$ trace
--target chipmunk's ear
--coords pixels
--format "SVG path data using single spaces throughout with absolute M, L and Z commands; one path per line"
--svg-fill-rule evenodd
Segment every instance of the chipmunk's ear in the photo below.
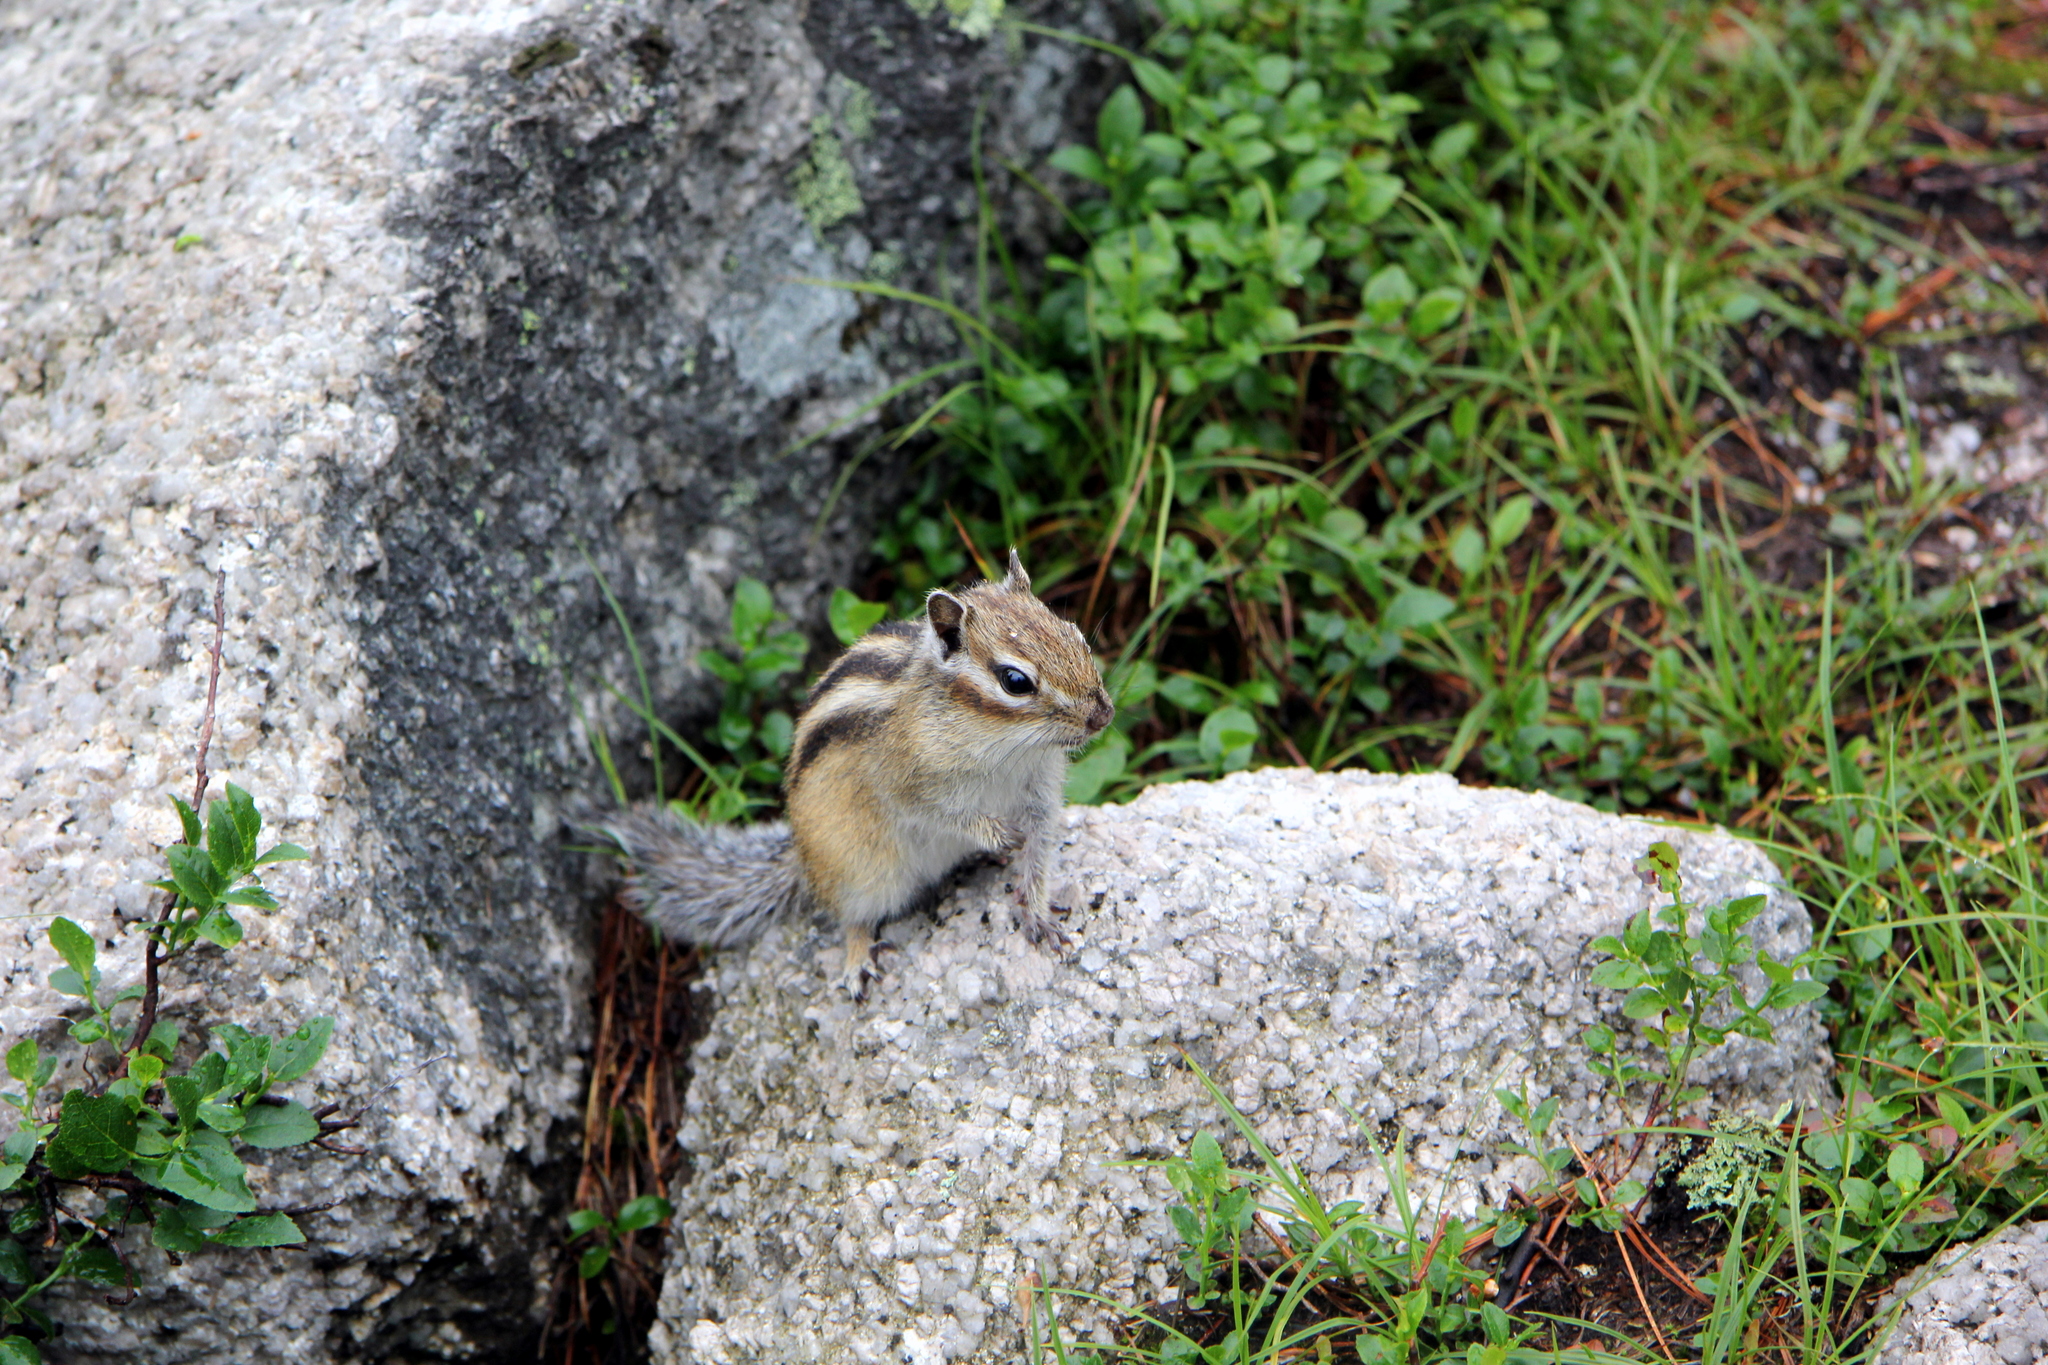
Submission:
M 962 600 L 943 590 L 934 590 L 927 597 L 927 617 L 933 631 L 940 643 L 944 657 L 949 657 L 965 648 L 962 632 L 969 608 Z
M 1031 580 L 1023 566 L 1014 545 L 1009 553 L 1007 574 L 1001 585 L 1005 590 L 1015 592 L 1029 592 L 1031 588 Z

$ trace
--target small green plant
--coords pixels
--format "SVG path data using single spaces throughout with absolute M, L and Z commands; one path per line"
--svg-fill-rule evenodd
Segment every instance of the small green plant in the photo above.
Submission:
M 1594 939 L 1592 950 L 1609 955 L 1591 973 L 1594 985 L 1628 992 L 1622 1010 L 1663 1054 L 1664 1069 L 1658 1073 L 1628 1058 L 1613 1029 L 1601 1024 L 1588 1029 L 1583 1037 L 1594 1071 L 1614 1083 L 1617 1101 L 1625 1101 L 1631 1085 L 1648 1078 L 1655 1082 L 1644 1124 L 1703 1097 L 1704 1092 L 1686 1085 L 1691 1064 L 1702 1048 L 1717 1046 L 1733 1034 L 1768 1041 L 1774 1034 L 1764 1011 L 1787 1009 L 1825 996 L 1826 985 L 1797 975 L 1827 959 L 1826 953 L 1811 949 L 1782 964 L 1741 932 L 1767 906 L 1767 896 L 1752 894 L 1703 911 L 1700 933 L 1691 933 L 1688 916 L 1698 908 L 1685 901 L 1677 851 L 1661 840 L 1636 864 L 1643 877 L 1670 897 L 1669 905 L 1635 916 L 1620 935 Z M 1763 974 L 1768 985 L 1753 1001 L 1747 994 L 1738 972 L 1751 966 Z
M 644 1195 L 630 1201 L 614 1216 L 608 1217 L 598 1208 L 575 1209 L 567 1218 L 571 1242 L 596 1234 L 592 1243 L 580 1254 L 577 1264 L 578 1275 L 585 1280 L 594 1279 L 606 1270 L 621 1239 L 631 1234 L 664 1222 L 672 1216 L 673 1208 L 668 1200 L 658 1195 Z
M 168 876 L 153 884 L 165 894 L 145 934 L 144 983 L 107 994 L 94 936 L 66 917 L 55 918 L 47 936 L 65 965 L 51 974 L 51 988 L 83 1002 L 85 1015 L 69 1024 L 69 1038 L 80 1047 L 80 1081 L 47 1098 L 62 1059 L 25 1037 L 6 1050 L 6 1071 L 19 1088 L 0 1097 L 19 1117 L 14 1131 L 0 1146 L 0 1198 L 8 1234 L 0 1237 L 0 1363 L 19 1365 L 40 1359 L 33 1336 L 46 1338 L 55 1328 L 36 1300 L 67 1277 L 134 1297 L 138 1284 L 121 1244 L 145 1225 L 155 1246 L 177 1257 L 222 1248 L 295 1246 L 306 1240 L 291 1211 L 262 1208 L 248 1184 L 245 1152 L 323 1145 L 355 1121 L 332 1118 L 338 1105 L 315 1110 L 277 1090 L 310 1074 L 334 1033 L 332 1017 L 314 1017 L 284 1037 L 270 1038 L 226 1022 L 211 1026 L 211 1046 L 182 1062 L 179 1026 L 157 1016 L 163 971 L 205 943 L 230 951 L 243 937 L 231 907 L 273 912 L 278 903 L 261 882 L 261 869 L 308 856 L 289 842 L 259 852 L 262 819 L 250 794 L 233 784 L 201 814 L 214 690 L 210 683 L 193 804 L 171 797 L 185 838 L 164 850 Z M 217 589 L 213 679 L 218 681 L 222 600 Z

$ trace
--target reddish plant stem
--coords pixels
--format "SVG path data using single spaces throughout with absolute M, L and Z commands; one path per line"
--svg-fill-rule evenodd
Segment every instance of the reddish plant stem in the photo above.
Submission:
M 146 1042 L 155 1025 L 160 995 L 160 969 L 167 956 L 160 934 L 174 912 L 178 898 L 176 892 L 166 892 L 146 936 L 144 989 L 134 1030 L 116 1068 L 118 1073 L 125 1074 L 129 1060 Z M 216 572 L 213 612 L 215 635 L 211 650 L 206 704 L 198 741 L 192 810 L 200 813 L 209 783 L 208 758 L 215 720 L 217 692 L 224 635 L 224 569 Z

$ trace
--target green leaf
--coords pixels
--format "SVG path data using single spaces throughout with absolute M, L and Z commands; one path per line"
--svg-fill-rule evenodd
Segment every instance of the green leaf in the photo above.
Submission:
M 199 920 L 195 929 L 199 936 L 224 948 L 232 948 L 242 940 L 243 931 L 238 921 L 225 910 L 217 907 L 206 910 Z
M 611 1252 L 608 1245 L 592 1246 L 582 1254 L 578 1261 L 578 1274 L 583 1279 L 591 1279 L 602 1273 L 610 1261 Z
M 1239 771 L 1249 766 L 1258 736 L 1258 728 L 1255 719 L 1241 707 L 1227 706 L 1208 714 L 1198 734 L 1199 751 L 1205 761 L 1217 765 L 1225 772 Z
M 1433 624 L 1450 615 L 1455 608 L 1454 600 L 1432 589 L 1410 586 L 1402 589 L 1385 608 L 1380 623 L 1384 628 L 1396 631 L 1414 629 Z
M 1058 149 L 1048 160 L 1052 167 L 1092 183 L 1106 187 L 1110 184 L 1110 175 L 1100 156 L 1094 150 L 1078 145 L 1070 145 Z
M 239 1133 L 245 1122 L 243 1113 L 237 1106 L 216 1101 L 202 1101 L 197 1108 L 197 1117 L 201 1123 L 217 1132 L 229 1134 Z
M 1225 1165 L 1220 1145 L 1211 1133 L 1204 1130 L 1196 1134 L 1190 1146 L 1190 1159 L 1192 1168 L 1199 1179 L 1212 1190 L 1218 1188 L 1222 1181 Z
M 36 1346 L 27 1339 L 14 1334 L 0 1339 L 0 1365 L 41 1365 L 42 1359 Z
M 228 810 L 238 833 L 241 847 L 246 854 L 253 855 L 262 826 L 262 819 L 250 794 L 232 782 L 226 782 L 225 787 Z
M 203 1207 L 231 1213 L 254 1212 L 257 1203 L 246 1185 L 246 1169 L 223 1136 L 203 1129 L 195 1130 L 186 1150 L 167 1160 L 156 1184 Z
M 828 609 L 828 621 L 832 630 L 844 645 L 852 645 L 887 615 L 887 604 L 865 602 L 844 586 L 834 590 Z
M 91 936 L 79 926 L 67 918 L 59 916 L 50 924 L 47 937 L 63 959 L 83 982 L 96 982 L 96 945 Z
M 48 984 L 59 993 L 80 998 L 90 998 L 91 991 L 76 971 L 68 967 L 53 970 L 48 980 Z
M 9 1238 L 0 1239 L 0 1279 L 12 1284 L 25 1285 L 31 1282 L 32 1271 L 25 1249 L 17 1239 Z
M 198 1108 L 205 1094 L 199 1081 L 185 1076 L 167 1077 L 163 1082 L 166 1094 L 170 1099 L 178 1118 L 181 1127 L 189 1128 L 198 1122 Z
M 204 910 L 215 906 L 221 893 L 231 884 L 229 879 L 223 876 L 205 851 L 194 846 L 174 845 L 164 850 L 178 892 L 188 904 Z
M 305 1244 L 306 1239 L 294 1221 L 285 1214 L 273 1213 L 236 1219 L 208 1238 L 217 1245 L 236 1247 L 279 1247 Z
M 278 907 L 278 903 L 266 889 L 256 885 L 250 885 L 226 893 L 220 898 L 223 904 L 239 905 L 258 909 L 264 911 L 275 911 Z M 231 943 L 222 946 L 233 946 Z
M 1432 289 L 1420 296 L 1409 316 L 1409 329 L 1412 336 L 1423 337 L 1434 335 L 1455 320 L 1465 307 L 1466 292 L 1455 287 L 1445 286 Z
M 270 1054 L 271 1082 L 282 1084 L 302 1078 L 318 1064 L 333 1035 L 334 1021 L 332 1017 L 319 1016 L 307 1021 L 291 1035 L 278 1041 Z
M 774 604 L 772 594 L 764 582 L 751 577 L 741 579 L 734 589 L 730 617 L 733 637 L 743 650 L 753 646 L 774 617 Z
M 1516 541 L 1526 529 L 1533 516 L 1534 500 L 1526 495 L 1518 495 L 1503 502 L 1490 519 L 1487 536 L 1492 547 L 1497 551 Z
M 133 1151 L 137 1119 L 127 1103 L 117 1096 L 90 1096 L 75 1088 L 63 1096 L 57 1130 L 48 1140 L 44 1156 L 52 1174 L 61 1179 L 74 1179 L 89 1173 L 112 1174 L 122 1169 Z
M 265 1149 L 285 1148 L 313 1141 L 320 1133 L 320 1123 L 304 1105 L 295 1100 L 288 1100 L 282 1105 L 256 1103 L 243 1112 L 244 1124 L 240 1134 L 241 1141 L 250 1146 Z
M 6 1057 L 7 1072 L 14 1079 L 33 1090 L 37 1068 L 40 1058 L 39 1042 L 32 1038 L 24 1038 L 8 1050 Z M 28 1098 L 33 1099 L 32 1093 Z
M 608 1220 L 601 1210 L 585 1208 L 572 1211 L 567 1220 L 572 1240 L 586 1235 L 590 1232 L 608 1225 Z
M 195 848 L 199 847 L 203 840 L 202 828 L 196 811 L 174 793 L 169 797 L 179 816 L 184 838 L 184 843 Z
M 1359 177 L 1352 194 L 1351 214 L 1354 220 L 1361 225 L 1369 225 L 1385 215 L 1399 199 L 1407 186 L 1399 176 L 1381 173 L 1365 173 Z
M 243 842 L 241 828 L 227 801 L 217 800 L 209 804 L 206 816 L 207 830 L 207 853 L 223 885 L 230 884 L 253 863 L 254 849 Z
M 665 1220 L 672 1215 L 673 1209 L 668 1200 L 658 1195 L 645 1195 L 632 1200 L 621 1209 L 614 1223 L 620 1233 L 625 1233 L 637 1231 Z
M 1105 734 L 1100 742 L 1069 766 L 1066 785 L 1066 800 L 1068 804 L 1085 805 L 1094 803 L 1105 787 L 1122 776 L 1127 769 L 1131 746 L 1129 740 L 1119 731 L 1112 729 Z
M 298 845 L 288 842 L 281 842 L 255 860 L 254 866 L 261 867 L 279 862 L 307 860 L 310 855 Z
M 1145 123 L 1142 105 L 1136 90 L 1127 84 L 1119 87 L 1105 103 L 1097 119 L 1098 146 L 1107 157 L 1128 157 L 1137 147 Z
M 27 1169 L 26 1163 L 0 1163 L 0 1193 L 13 1189 Z
M 262 1083 L 267 1074 L 272 1044 L 268 1038 L 236 1025 L 222 1025 L 215 1028 L 216 1042 L 226 1043 L 226 1065 L 223 1082 L 224 1089 L 238 1092 L 246 1091 Z
M 127 1271 L 113 1251 L 105 1245 L 96 1242 L 69 1252 L 62 1263 L 66 1273 L 84 1282 L 101 1288 L 122 1289 L 128 1287 L 129 1281 Z
M 25 1164 L 33 1157 L 42 1140 L 44 1124 L 24 1123 L 8 1136 L 4 1143 L 0 1143 L 0 1158 L 11 1164 Z
M 1279 94 L 1286 90 L 1293 78 L 1293 60 L 1285 54 L 1269 52 L 1256 60 L 1253 70 L 1255 79 L 1268 93 Z
M 1895 1183 L 1908 1194 L 1917 1191 L 1923 1183 L 1925 1175 L 1925 1163 L 1918 1149 L 1912 1143 L 1900 1142 L 1894 1146 L 1887 1160 L 1887 1172 Z
M 159 1248 L 180 1255 L 196 1253 L 208 1245 L 207 1230 L 224 1226 L 233 1220 L 234 1215 L 220 1212 L 182 1201 L 173 1205 L 158 1205 L 152 1239 Z
M 1478 124 L 1470 121 L 1461 121 L 1444 128 L 1432 141 L 1427 153 L 1429 161 L 1440 169 L 1448 170 L 1453 164 L 1463 160 L 1475 145 L 1479 132 Z
M 1478 571 L 1484 564 L 1487 546 L 1485 538 L 1470 523 L 1460 524 L 1450 537 L 1447 549 L 1449 558 L 1460 574 L 1468 577 Z

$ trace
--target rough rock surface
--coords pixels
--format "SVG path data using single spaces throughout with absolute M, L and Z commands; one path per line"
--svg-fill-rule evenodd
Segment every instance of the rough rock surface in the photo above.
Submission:
M 1061 873 L 1077 955 L 1065 965 L 1029 947 L 1011 925 L 1001 872 L 974 875 L 927 918 L 897 924 L 885 979 L 858 1008 L 828 985 L 835 933 L 798 925 L 712 962 L 703 985 L 716 1011 L 697 1051 L 683 1137 L 696 1173 L 677 1189 L 677 1243 L 664 1285 L 654 1358 L 679 1362 L 1012 1361 L 1022 1348 L 1015 1293 L 1022 1275 L 1128 1302 L 1165 1289 L 1176 1241 L 1164 1210 L 1174 1200 L 1160 1171 L 1113 1164 L 1185 1154 L 1194 1132 L 1207 1128 L 1240 1160 L 1245 1150 L 1182 1060 L 1183 1052 L 1214 1076 L 1274 1150 L 1300 1163 L 1326 1200 L 1382 1201 L 1381 1152 L 1398 1134 L 1422 1205 L 1469 1210 L 1532 1174 L 1499 1146 L 1513 1132 L 1492 1093 L 1505 1085 L 1560 1098 L 1559 1132 L 1592 1135 L 1626 1123 L 1585 1067 L 1575 1040 L 1598 1019 L 1629 1033 L 1616 993 L 1590 988 L 1588 943 L 1650 903 L 1632 863 L 1660 837 L 1680 849 L 1689 898 L 1708 903 L 1769 890 L 1770 904 L 1751 930 L 1760 947 L 1784 959 L 1809 944 L 1810 923 L 1759 850 L 1728 837 L 1605 815 L 1546 796 L 1460 788 L 1450 779 L 1270 771 L 1152 789 L 1128 806 L 1071 810 Z M 1725 1103 L 1768 1115 L 1780 1102 L 1825 1095 L 1829 1072 L 1820 1022 L 1809 1007 L 1778 1020 L 1774 1044 L 1740 1041 L 1702 1056 L 1693 1074 Z M 1069 1333 L 1100 1327 L 1099 1313 L 1067 1300 Z
M 0 1035 L 60 1037 L 43 924 L 64 913 L 99 935 L 115 985 L 138 971 L 137 918 L 175 827 L 165 794 L 187 788 L 204 683 L 205 611 L 214 570 L 227 571 L 230 624 L 213 769 L 254 792 L 275 830 L 316 855 L 273 879 L 287 906 L 225 963 L 205 954 L 175 980 L 168 1011 L 192 1027 L 226 1019 L 273 1031 L 313 1012 L 339 1016 L 338 1041 L 316 1078 L 322 1098 L 377 1098 L 359 1161 L 277 1159 L 258 1180 L 266 1203 L 342 1205 L 307 1222 L 309 1251 L 196 1257 L 176 1269 L 141 1251 L 145 1298 L 117 1313 L 89 1293 L 62 1307 L 72 1358 L 225 1360 L 256 1338 L 277 1358 L 466 1358 L 531 1351 L 537 1262 L 552 1244 L 585 1028 L 589 911 L 581 860 L 564 850 L 559 807 L 600 785 L 575 733 L 571 697 L 615 733 L 624 719 L 597 681 L 624 676 L 622 646 L 580 547 L 587 546 L 636 621 L 665 712 L 705 711 L 716 695 L 695 654 L 722 637 L 730 584 L 754 573 L 807 625 L 861 550 L 885 471 L 855 479 L 821 537 L 811 533 L 851 447 L 784 448 L 852 412 L 946 339 L 911 310 L 873 312 L 806 276 L 925 284 L 974 211 L 968 144 L 978 105 L 990 157 L 1038 161 L 1093 104 L 1075 48 L 1036 41 L 974 40 L 896 0 L 605 3 L 379 0 L 342 6 L 29 0 L 0 8 L 0 805 L 0 886 L 10 919 L 0 960 Z M 1045 6 L 1034 17 L 1106 31 L 1104 12 Z
M 1902 1310 L 1875 1359 L 1876 1365 L 2029 1365 L 2048 1357 L 2048 1221 L 2013 1226 L 1974 1245 L 1949 1251 L 1910 1279 Z M 1878 1307 L 1879 1321 L 1898 1304 L 1896 1292 Z

